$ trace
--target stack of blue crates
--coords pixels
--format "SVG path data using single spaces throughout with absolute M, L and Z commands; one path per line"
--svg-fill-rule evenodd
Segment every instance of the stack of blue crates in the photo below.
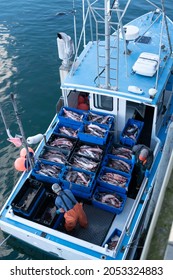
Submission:
M 97 207 L 115 214 L 120 214 L 123 210 L 126 202 L 127 196 L 126 194 L 121 192 L 121 193 L 117 191 L 109 189 L 106 187 L 102 186 L 98 183 L 97 183 L 95 191 L 93 195 L 92 202 L 93 205 L 97 206 Z M 118 207 L 112 203 L 109 203 L 108 201 L 110 196 L 114 194 L 121 203 L 120 207 Z M 101 196 L 103 195 L 103 199 L 106 195 L 108 198 L 105 202 L 97 198 Z M 111 197 L 110 200 L 111 202 Z
M 84 121 L 86 114 L 84 111 L 78 109 L 67 107 L 63 106 L 65 107 L 62 107 L 58 115 L 59 121 L 65 124 L 65 123 L 70 124 L 77 124 L 79 125 Z M 75 120 L 74 118 L 71 118 L 66 115 L 64 111 L 70 111 L 79 116 L 79 120 Z
M 130 181 L 131 178 L 129 174 L 113 169 L 103 166 L 100 171 L 98 177 L 97 182 L 99 182 L 99 184 L 109 190 L 118 191 L 118 192 L 126 194 L 128 190 L 128 188 Z M 109 173 L 120 175 L 124 177 L 126 181 L 125 185 L 123 187 L 117 184 L 112 184 L 108 182 L 103 181 L 101 178 L 104 174 Z
M 90 110 L 91 111 L 85 111 L 63 106 L 58 115 L 58 122 L 53 130 L 53 132 L 50 136 L 42 150 L 40 154 L 39 159 L 36 163 L 33 171 L 32 175 L 39 180 L 52 184 L 56 182 L 62 184 L 63 188 L 71 188 L 74 194 L 79 197 L 87 198 L 91 198 L 95 187 L 95 181 L 96 175 L 99 170 L 104 154 L 106 148 L 110 138 L 110 134 L 114 129 L 114 116 Z M 69 168 L 76 170 L 80 172 L 84 172 L 91 176 L 91 180 L 88 186 L 79 185 L 74 183 L 70 184 L 64 177 L 65 174 Z M 82 155 L 78 155 L 77 150 L 80 145 L 89 145 L 94 147 L 98 145 L 103 151 L 103 153 L 99 159 L 94 158 L 86 157 Z M 57 165 L 61 167 L 61 171 L 57 179 L 49 176 L 45 176 L 37 173 L 39 171 L 41 163 L 53 165 L 53 164 Z M 61 151 L 66 157 L 66 162 L 63 164 L 58 164 L 50 160 L 43 159 L 44 155 L 50 149 L 56 149 Z M 95 170 L 86 170 L 73 166 L 74 160 L 74 156 L 80 156 L 95 162 L 97 163 Z M 104 137 L 100 137 L 91 134 L 85 133 L 85 126 L 89 124 L 98 126 L 101 128 L 105 129 Z M 66 150 L 68 149 L 61 148 L 56 145 L 52 147 L 52 142 L 58 138 L 64 138 L 68 139 L 72 141 L 73 145 L 72 149 Z M 59 130 L 63 127 L 68 129 L 72 129 L 76 132 L 76 136 L 71 136 L 64 133 Z M 92 122 L 90 117 L 92 113 L 96 115 L 96 119 Z M 72 114 L 77 116 L 77 118 L 68 116 Z M 103 124 L 101 123 L 104 118 Z M 56 143 L 54 141 L 53 145 Z
M 66 136 L 68 135 L 59 130 L 62 129 L 64 127 L 66 129 L 71 128 L 69 129 L 75 130 L 73 131 L 77 133 L 73 133 L 75 134 L 70 136 L 71 137 L 78 138 L 78 134 L 79 130 L 80 129 L 82 124 L 80 123 L 79 125 L 78 121 L 76 124 L 75 122 L 71 123 L 67 123 L 67 121 L 63 121 L 59 122 L 56 126 L 54 130 L 54 133 L 57 134 L 65 136 Z M 74 136 L 75 135 L 77 136 Z
M 49 183 L 59 183 L 59 179 L 60 175 L 63 170 L 64 166 L 65 165 L 53 162 L 50 162 L 42 160 L 41 160 L 36 163 L 34 168 L 31 174 L 32 174 L 33 177 L 38 180 L 41 181 Z M 43 172 L 40 172 L 43 164 L 44 167 L 45 165 L 45 169 L 51 167 L 55 166 L 56 167 L 61 170 L 58 172 L 57 170 L 57 173 L 55 168 L 55 175 L 50 176 L 45 174 L 45 176 Z
M 90 122 L 84 122 L 82 126 L 79 131 L 78 136 L 81 141 L 83 141 L 100 145 L 102 145 L 106 144 L 107 140 L 109 135 L 110 127 L 106 125 L 100 124 L 95 125 L 95 126 L 100 128 L 103 129 L 104 133 L 103 132 L 103 137 L 98 136 L 87 132 L 88 128 L 87 127 L 94 124 Z M 97 130 L 94 128 L 93 126 L 93 130 Z
M 102 164 L 102 166 L 105 166 L 109 168 L 114 169 L 121 172 L 126 173 L 130 175 L 131 175 L 134 167 L 134 162 L 133 164 L 132 160 L 125 159 L 121 157 L 109 154 L 105 157 L 105 158 Z M 113 163 L 115 160 L 115 162 L 118 161 L 123 162 L 129 166 L 129 170 L 124 168 L 121 169 L 120 166 L 116 168 L 117 167 L 113 167 Z M 109 165 L 111 165 L 112 163 L 112 166 Z
M 70 188 L 75 195 L 76 193 L 79 197 L 79 193 L 82 198 L 91 198 L 93 189 L 94 188 L 94 184 L 95 174 L 94 172 L 89 172 L 85 170 L 82 170 L 78 168 L 66 166 L 61 175 L 60 180 L 63 183 L 63 187 L 66 188 Z M 88 185 L 82 184 L 78 184 L 74 182 L 71 182 L 66 179 L 66 176 L 68 172 L 78 172 L 85 175 L 89 178 L 88 183 Z
M 142 129 L 144 125 L 144 122 L 139 121 L 132 118 L 129 118 L 120 136 L 120 143 L 122 143 L 124 145 L 130 146 L 130 147 L 134 146 L 137 142 L 141 133 Z M 136 131 L 135 132 L 135 133 L 132 132 Z M 128 134 L 127 132 L 128 129 Z

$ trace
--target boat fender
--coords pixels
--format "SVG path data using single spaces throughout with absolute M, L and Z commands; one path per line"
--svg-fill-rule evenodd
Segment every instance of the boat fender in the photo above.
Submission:
M 136 86 L 128 86 L 128 91 L 131 92 L 139 94 L 142 94 L 143 92 L 144 91 L 140 88 Z
M 38 134 L 34 136 L 32 136 L 27 138 L 27 142 L 29 145 L 32 144 L 38 144 L 43 138 L 43 134 Z

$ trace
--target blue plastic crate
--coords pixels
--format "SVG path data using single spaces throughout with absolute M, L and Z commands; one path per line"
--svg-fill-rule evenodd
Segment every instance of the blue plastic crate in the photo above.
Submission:
M 93 188 L 93 184 L 95 177 L 95 173 L 82 170 L 78 168 L 75 168 L 66 166 L 63 171 L 61 175 L 60 180 L 66 188 L 70 188 L 71 190 L 75 190 L 81 192 L 87 193 L 91 193 Z M 88 185 L 82 184 L 78 184 L 74 182 L 69 182 L 71 181 L 66 180 L 66 176 L 68 172 L 78 172 L 82 175 L 83 172 L 89 179 L 88 181 Z
M 80 200 L 80 198 L 90 200 L 92 199 L 93 191 L 94 193 L 94 188 L 90 191 L 92 192 L 86 192 L 80 191 L 76 189 L 69 187 L 69 185 L 61 181 L 61 185 L 62 189 L 70 189 L 78 201 L 78 197 Z
M 84 192 L 74 189 L 72 189 L 72 194 L 73 192 L 74 196 L 80 199 L 80 198 L 88 200 L 91 200 L 93 193 L 93 189 L 92 191 L 87 193 L 88 192 Z
M 79 140 L 90 143 L 92 143 L 100 145 L 105 145 L 108 139 L 110 129 L 109 126 L 105 125 L 98 124 L 95 126 L 97 126 L 103 129 L 104 130 L 103 137 L 100 137 L 96 135 L 93 135 L 89 133 L 87 133 L 87 129 L 88 125 L 95 125 L 89 122 L 85 122 L 81 127 L 79 131 L 78 136 Z
M 126 173 L 130 175 L 131 175 L 134 167 L 134 163 L 132 163 L 132 161 L 124 159 L 124 158 L 119 157 L 112 155 L 107 155 L 104 160 L 102 164 L 102 166 L 105 166 L 109 168 L 114 169 L 121 172 Z M 114 164 L 115 161 L 115 166 Z M 116 164 L 117 161 L 117 166 Z
M 120 214 L 123 210 L 126 202 L 127 196 L 126 194 L 111 190 L 103 187 L 99 185 L 96 185 L 96 188 L 92 198 L 92 204 L 104 210 L 111 212 L 115 214 Z M 107 202 L 106 201 L 104 202 L 101 200 L 100 202 L 101 197 L 107 195 L 115 195 L 121 203 L 119 207 L 114 206 Z
M 69 160 L 70 165 L 73 167 L 74 167 L 87 171 L 96 173 L 98 170 L 100 166 L 100 162 L 97 160 L 96 160 L 82 156 L 78 155 L 79 154 L 72 153 L 72 155 Z
M 122 143 L 124 145 L 131 146 L 131 147 L 135 145 L 137 142 L 141 133 L 142 129 L 144 125 L 144 122 L 139 121 L 134 119 L 129 119 L 126 124 L 125 127 L 122 132 L 120 136 L 120 143 Z
M 108 249 L 112 251 L 113 249 L 114 251 L 117 246 L 118 242 L 118 241 L 122 233 L 122 231 L 117 228 L 116 228 L 108 239 L 104 241 L 105 242 L 101 245 L 104 246 L 105 246 L 106 243 L 108 245 Z M 116 238 L 117 242 L 115 244 L 115 240 Z
M 60 224 L 62 228 L 62 225 L 61 225 L 63 221 L 64 215 L 64 213 L 59 213 L 61 214 L 57 214 L 57 219 L 56 217 L 53 227 L 53 229 L 59 230 L 58 229 L 60 226 Z
M 59 181 L 60 175 L 65 165 L 61 164 L 54 163 L 41 160 L 36 163 L 31 174 L 34 178 L 40 181 L 50 183 L 58 183 Z M 42 164 L 44 168 L 48 168 L 50 165 L 51 169 L 53 165 L 61 170 L 54 173 L 56 174 L 53 176 L 47 175 L 47 176 L 43 174 L 42 170 L 41 172 L 42 166 Z
M 86 115 L 85 119 L 87 122 L 91 122 L 97 124 L 104 124 L 110 126 L 108 127 L 112 127 L 113 124 L 114 126 L 114 120 L 115 120 L 114 116 L 110 114 L 106 114 L 104 113 L 91 110 L 90 109 Z M 109 116 L 105 122 L 102 122 L 104 118 L 108 117 Z M 94 117 L 92 118 L 93 115 L 97 116 L 94 119 Z
M 68 161 L 71 152 L 67 150 L 63 149 L 53 148 L 55 147 L 44 146 L 41 152 L 40 151 L 39 159 L 42 160 L 49 162 L 64 164 L 66 164 Z
M 125 193 L 127 192 L 131 177 L 129 174 L 118 171 L 114 169 L 113 169 L 103 166 L 100 171 L 97 179 L 97 183 L 98 181 L 101 187 L 102 186 L 110 190 L 112 190 L 117 191 L 121 193 Z M 100 178 L 107 173 L 111 173 L 123 176 L 126 180 L 126 182 L 124 186 L 120 186 L 120 184 L 116 184 L 116 181 L 115 184 L 109 183 L 105 181 L 104 181 Z
M 71 137 L 78 138 L 78 132 L 82 124 L 83 123 L 77 124 L 79 123 L 72 123 L 70 124 L 66 122 L 59 122 L 56 126 L 53 132 L 54 133 L 62 135 L 66 137 L 66 136 Z M 68 131 L 68 129 L 72 130 L 72 134 L 69 134 L 67 133 L 62 131 L 63 127 L 66 132 L 66 128 Z
M 132 148 L 130 147 L 124 146 L 120 144 L 109 143 L 111 144 L 109 146 L 107 152 L 108 155 L 117 156 L 120 158 L 125 159 L 131 161 L 132 161 L 133 155 L 132 157 L 133 152 L 132 154 Z
M 15 214 L 16 214 L 23 217 L 30 218 L 34 212 L 36 208 L 39 204 L 42 199 L 42 198 L 45 193 L 45 188 L 43 187 L 43 183 L 37 181 L 32 179 L 27 179 L 26 181 L 12 202 L 12 208 Z
M 58 117 L 60 121 L 61 122 L 65 123 L 70 124 L 78 123 L 79 125 L 84 121 L 86 112 L 83 111 L 75 108 L 67 107 L 63 106 L 65 107 L 62 107 L 58 115 Z M 66 116 L 64 111 L 68 111 L 68 112 L 70 111 L 77 115 L 80 118 L 76 120 Z
M 46 143 L 46 146 L 51 147 L 53 147 L 59 149 L 61 152 L 61 150 L 69 152 L 71 152 L 75 146 L 75 145 L 77 141 L 78 140 L 72 137 L 63 136 L 59 134 L 53 133 L 50 137 Z M 64 139 L 64 144 L 62 144 L 60 145 L 58 141 L 62 141 L 61 140 L 63 141 Z
M 63 215 L 61 214 L 58 215 L 56 212 L 57 209 L 55 205 L 56 194 L 46 192 L 42 200 L 38 206 L 33 217 L 33 221 L 45 226 L 50 227 L 56 229 L 62 220 L 63 219 Z
M 73 153 L 74 154 L 78 155 L 92 159 L 99 161 L 101 161 L 103 158 L 106 148 L 106 146 L 104 145 L 98 145 L 91 143 L 90 143 L 79 141 L 76 145 L 74 150 Z M 94 149 L 93 153 L 89 152 L 90 148 L 92 149 L 90 150 Z M 85 146 L 87 147 L 84 149 L 81 148 Z M 98 148 L 98 152 L 96 151 Z

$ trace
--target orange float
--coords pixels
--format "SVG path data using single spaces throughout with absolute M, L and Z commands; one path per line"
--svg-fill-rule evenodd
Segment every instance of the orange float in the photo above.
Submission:
M 20 157 L 26 158 L 27 153 L 26 148 L 22 148 L 20 152 Z M 32 157 L 34 154 L 34 150 L 32 148 L 28 147 L 29 155 Z
M 17 171 L 25 171 L 26 169 L 25 165 L 26 161 L 27 160 L 23 157 L 20 157 L 16 159 L 14 163 L 14 166 Z

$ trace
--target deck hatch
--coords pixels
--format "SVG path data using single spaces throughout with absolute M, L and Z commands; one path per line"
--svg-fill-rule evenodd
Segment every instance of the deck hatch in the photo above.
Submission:
M 138 43 L 149 44 L 151 41 L 151 37 L 149 36 L 140 36 L 134 41 Z

